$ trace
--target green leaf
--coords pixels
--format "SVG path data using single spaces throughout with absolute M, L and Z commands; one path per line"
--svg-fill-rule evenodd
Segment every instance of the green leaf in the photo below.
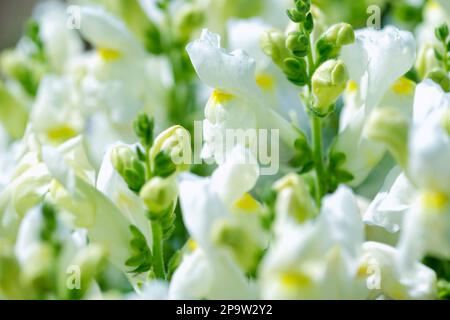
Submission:
M 350 173 L 346 171 L 342 170 L 338 170 L 335 172 L 335 176 L 339 182 L 346 183 L 352 181 L 354 178 L 354 176 Z
M 449 30 L 447 24 L 442 24 L 442 25 L 435 29 L 435 35 L 438 40 L 445 43 L 447 38 L 449 34 Z

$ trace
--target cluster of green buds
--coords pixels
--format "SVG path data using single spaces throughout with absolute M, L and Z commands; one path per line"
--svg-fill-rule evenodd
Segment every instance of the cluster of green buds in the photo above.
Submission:
M 111 153 L 111 161 L 114 168 L 122 177 L 130 189 L 140 195 L 148 210 L 151 217 L 158 217 L 169 209 L 173 209 L 175 203 L 177 198 L 177 191 L 175 177 L 175 173 L 190 169 L 191 149 L 190 135 L 188 131 L 179 125 L 171 127 L 163 132 L 153 139 L 154 123 L 147 115 L 142 114 L 138 116 L 133 125 L 135 133 L 141 142 L 134 150 L 130 147 L 121 145 L 114 148 Z
M 450 92 L 450 80 L 449 76 L 450 66 L 450 34 L 449 29 L 447 24 L 444 24 L 435 29 L 435 35 L 437 39 L 440 44 L 439 48 L 434 46 L 434 57 L 438 62 L 438 66 L 433 69 L 427 73 L 426 77 L 432 80 L 441 86 L 444 91 Z
M 320 208 L 321 197 L 338 184 L 352 179 L 351 175 L 342 170 L 335 170 L 340 174 L 336 176 L 327 171 L 335 169 L 340 165 L 330 163 L 329 158 L 323 156 L 322 131 L 322 119 L 334 112 L 336 102 L 346 87 L 349 79 L 349 73 L 344 63 L 339 58 L 343 46 L 352 44 L 355 40 L 355 34 L 351 25 L 346 23 L 337 23 L 327 29 L 315 26 L 314 15 L 318 14 L 310 0 L 295 0 L 293 8 L 287 9 L 287 16 L 294 24 L 287 30 L 291 30 L 287 35 L 273 30 L 265 33 L 260 41 L 264 53 L 270 57 L 281 69 L 291 83 L 302 88 L 301 97 L 311 120 L 311 141 L 307 140 L 308 135 L 303 132 L 299 132 L 299 137 L 295 143 L 295 154 L 289 164 L 298 170 L 297 174 L 311 176 L 310 171 L 315 168 L 315 186 L 309 189 L 315 194 L 316 204 Z M 318 29 L 325 30 L 322 34 Z
M 261 46 L 264 53 L 270 57 L 282 70 L 289 81 L 298 86 L 303 87 L 307 85 L 312 91 L 314 100 L 307 104 L 310 110 L 319 116 L 325 116 L 332 110 L 331 106 L 333 105 L 345 88 L 348 80 L 348 73 L 344 63 L 338 59 L 342 47 L 355 42 L 355 35 L 351 25 L 344 23 L 339 23 L 332 26 L 318 38 L 314 44 L 312 34 L 314 27 L 311 0 L 296 0 L 293 8 L 287 10 L 288 18 L 297 25 L 296 30 L 290 32 L 286 35 L 280 32 L 272 30 L 264 33 L 261 39 Z
M 140 273 L 153 270 L 155 277 L 162 279 L 167 277 L 164 266 L 162 243 L 171 236 L 174 230 L 175 212 L 178 196 L 178 190 L 176 181 L 177 173 L 188 170 L 191 162 L 191 141 L 189 132 L 181 126 L 177 125 L 162 132 L 154 140 L 154 121 L 144 114 L 140 114 L 133 124 L 134 131 L 141 144 L 133 149 L 127 146 L 116 146 L 111 153 L 111 161 L 115 169 L 125 181 L 130 189 L 140 197 L 147 211 L 147 216 L 152 227 L 153 245 L 152 251 L 148 248 L 143 234 L 136 226 L 129 226 L 133 237 L 131 246 L 135 254 L 127 260 L 126 265 L 133 268 L 132 273 Z

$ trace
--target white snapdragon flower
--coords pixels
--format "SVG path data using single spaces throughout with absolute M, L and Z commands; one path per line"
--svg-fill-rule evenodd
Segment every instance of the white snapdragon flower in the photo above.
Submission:
M 413 119 L 410 130 L 409 139 L 409 160 L 405 173 L 392 172 L 386 181 L 386 185 L 373 202 L 366 213 L 365 218 L 366 222 L 386 228 L 390 233 L 401 229 L 399 248 L 402 252 L 403 261 L 408 264 L 421 259 L 426 253 L 446 258 L 450 255 L 449 248 L 450 213 L 449 208 L 450 187 L 447 167 L 450 160 L 449 134 L 444 123 L 450 108 L 450 95 L 443 92 L 441 88 L 430 80 L 426 80 L 417 87 L 415 98 Z
M 322 211 L 317 221 L 310 221 L 300 225 L 294 224 L 285 226 L 284 232 L 271 247 L 264 259 L 260 275 L 261 283 L 262 297 L 266 299 L 339 299 L 363 298 L 365 293 L 364 279 L 357 279 L 358 259 L 363 238 L 363 231 L 362 224 L 357 207 L 350 190 L 341 187 L 335 194 L 324 199 Z
M 320 216 L 316 219 L 302 224 L 286 225 L 285 231 L 276 241 L 269 251 L 263 262 L 261 275 L 263 298 L 272 299 L 363 299 L 372 298 L 417 299 L 434 298 L 436 290 L 435 286 L 436 276 L 432 270 L 416 262 L 412 270 L 405 271 L 399 262 L 400 252 L 394 248 L 380 243 L 364 242 L 363 224 L 358 207 L 351 191 L 345 187 L 341 187 L 332 195 L 325 197 Z
M 162 98 L 162 87 L 160 79 L 154 79 L 155 67 L 159 72 L 161 69 L 159 63 L 151 60 L 143 47 L 123 22 L 100 7 L 82 7 L 80 31 L 83 37 L 94 47 L 94 51 L 88 53 L 72 61 L 71 68 L 71 75 L 74 79 L 80 91 L 83 108 L 90 117 L 87 126 L 88 135 L 92 145 L 92 151 L 96 151 L 95 160 L 100 163 L 105 150 L 103 148 L 118 140 L 130 142 L 134 139 L 131 124 L 138 112 L 147 112 L 155 116 L 157 123 L 166 121 L 163 109 L 156 103 L 155 98 Z
M 46 76 L 42 79 L 34 105 L 31 114 L 31 122 L 35 131 L 43 142 L 53 144 L 58 144 L 76 136 L 80 134 L 84 131 L 85 121 L 82 108 L 80 106 L 81 102 L 77 91 L 75 82 L 69 77 Z
M 52 200 L 63 213 L 67 216 L 73 227 L 87 229 L 90 241 L 101 246 L 108 255 L 108 259 L 119 269 L 129 276 L 130 281 L 134 286 L 139 279 L 133 278 L 129 273 L 129 269 L 124 262 L 133 255 L 130 244 L 132 234 L 129 228 L 131 223 L 125 213 L 109 198 L 95 187 L 95 176 L 91 179 L 85 176 L 75 174 L 69 167 L 74 166 L 83 166 L 83 162 L 88 162 L 85 152 L 85 147 L 70 139 L 65 145 L 77 144 L 78 148 L 69 153 L 65 159 L 61 150 L 50 147 L 46 147 L 43 152 L 43 159 L 53 178 L 52 186 L 49 191 Z
M 350 81 L 345 99 L 345 106 L 341 115 L 340 130 L 335 150 L 343 152 L 347 155 L 344 168 L 354 175 L 353 185 L 361 184 L 385 153 L 385 147 L 379 143 L 367 139 L 363 134 L 366 121 L 373 110 L 378 107 L 388 106 L 395 108 L 403 113 L 408 113 L 407 107 L 412 102 L 414 90 L 414 83 L 402 77 L 413 65 L 416 51 L 414 37 L 408 32 L 403 32 L 391 26 L 379 31 L 366 29 L 356 32 L 356 43 L 342 48 L 342 58 L 349 70 L 350 76 Z
M 229 53 L 220 47 L 220 37 L 204 29 L 201 38 L 189 44 L 187 50 L 196 71 L 202 81 L 208 86 L 214 89 L 205 109 L 204 134 L 205 146 L 202 154 L 206 158 L 215 157 L 216 161 L 220 163 L 226 158 L 223 153 L 231 150 L 224 150 L 224 145 L 227 129 L 279 129 L 281 139 L 289 146 L 293 145 L 297 135 L 291 125 L 271 109 L 267 104 L 255 80 L 255 61 L 244 52 L 240 50 Z M 246 142 L 247 146 L 251 146 L 257 142 L 252 140 Z
M 245 276 L 245 271 L 250 271 L 257 260 L 260 252 L 267 244 L 267 237 L 261 227 L 260 220 L 261 206 L 248 193 L 254 186 L 258 177 L 258 167 L 254 162 L 243 162 L 245 158 L 249 161 L 251 154 L 240 147 L 235 147 L 229 159 L 216 170 L 211 178 L 201 178 L 190 176 L 182 178 L 180 185 L 180 199 L 183 212 L 183 219 L 192 239 L 190 241 L 193 252 L 184 257 L 181 264 L 173 276 L 169 291 L 169 297 L 173 299 L 185 298 L 232 299 L 248 299 L 257 297 L 255 284 Z

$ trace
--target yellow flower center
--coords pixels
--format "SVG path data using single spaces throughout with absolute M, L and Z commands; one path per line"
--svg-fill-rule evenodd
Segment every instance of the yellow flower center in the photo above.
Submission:
M 245 193 L 242 197 L 235 202 L 235 207 L 242 210 L 252 212 L 252 211 L 256 211 L 259 207 L 259 203 L 250 195 L 251 194 Z
M 121 53 L 118 51 L 113 49 L 103 48 L 98 48 L 97 51 L 99 55 L 103 60 L 108 61 L 113 61 L 117 60 L 121 57 Z
M 311 284 L 312 280 L 309 276 L 301 272 L 297 271 L 288 271 L 290 272 L 285 272 L 281 274 L 281 281 L 284 286 L 297 288 L 300 287 L 305 287 Z
M 404 95 L 408 96 L 413 94 L 415 86 L 414 82 L 410 80 L 405 77 L 401 77 L 396 81 L 392 87 L 392 89 L 396 94 L 400 95 Z
M 350 80 L 349 82 L 348 80 L 347 89 L 346 87 L 347 92 L 352 93 L 357 91 L 358 89 L 358 85 L 354 80 Z
M 64 141 L 69 139 L 77 135 L 77 131 L 71 127 L 67 125 L 62 125 L 48 130 L 47 132 L 47 136 L 50 140 L 55 141 Z
M 445 194 L 441 192 L 432 191 L 428 191 L 422 194 L 422 204 L 423 204 L 425 208 L 432 210 L 443 210 L 448 205 L 449 201 L 449 197 Z
M 188 249 L 192 252 L 195 251 L 198 247 L 198 245 L 196 241 L 192 239 L 190 239 L 187 241 L 187 245 Z
M 271 75 L 266 73 L 261 73 L 256 75 L 255 79 L 258 85 L 262 90 L 267 91 L 271 91 L 273 90 L 275 85 L 275 81 Z
M 215 103 L 216 104 L 222 104 L 231 100 L 234 98 L 234 95 L 226 93 L 222 91 L 215 89 L 212 94 L 211 97 Z

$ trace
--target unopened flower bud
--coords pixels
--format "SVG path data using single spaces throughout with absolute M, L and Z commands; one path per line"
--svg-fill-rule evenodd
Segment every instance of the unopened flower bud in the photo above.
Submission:
M 289 50 L 293 52 L 293 54 L 299 57 L 304 57 L 308 54 L 309 48 L 309 41 L 308 37 L 300 32 L 291 32 L 288 36 L 286 40 L 286 46 Z
M 325 38 L 330 42 L 336 43 L 338 46 L 342 46 L 352 44 L 355 40 L 355 36 L 353 28 L 350 24 L 344 23 L 339 23 L 332 26 L 325 32 L 324 37 Z
M 294 8 L 292 9 L 288 9 L 286 12 L 289 18 L 292 22 L 299 23 L 305 20 L 305 14 L 301 12 Z
M 314 27 L 314 19 L 312 14 L 311 12 L 306 15 L 306 16 L 304 24 L 304 28 L 306 32 L 311 33 L 313 31 Z
M 433 70 L 439 66 L 439 64 L 435 56 L 435 52 L 434 45 L 430 43 L 426 43 L 421 46 L 419 50 L 418 55 L 415 66 L 418 74 L 422 79 L 426 77 L 429 72 Z
M 364 135 L 369 139 L 384 143 L 396 159 L 401 166 L 406 166 L 408 153 L 407 150 L 407 145 L 409 126 L 408 120 L 404 114 L 393 108 L 386 107 L 384 108 L 379 108 L 372 111 L 366 124 L 364 130 Z
M 315 100 L 313 108 L 319 115 L 323 115 L 327 114 L 340 95 L 345 89 L 349 77 L 347 69 L 344 63 L 339 60 L 328 60 L 319 67 L 315 72 L 312 78 L 312 88 Z
M 121 145 L 116 147 L 112 149 L 111 154 L 111 162 L 113 166 L 116 170 L 122 177 L 128 185 L 131 190 L 138 192 L 142 186 L 145 182 L 145 170 L 144 166 L 135 153 L 132 149 L 125 145 Z
M 427 74 L 427 78 L 432 80 L 436 83 L 440 85 L 442 89 L 446 92 L 450 92 L 450 80 L 447 73 L 443 70 L 441 69 L 435 69 L 433 70 Z
M 281 179 L 274 184 L 274 189 L 277 193 L 277 198 L 275 206 L 277 214 L 280 214 L 282 218 L 288 217 L 292 217 L 299 223 L 303 223 L 313 217 L 317 214 L 317 209 L 312 198 L 311 197 L 305 182 L 299 175 L 292 173 Z
M 155 160 L 160 153 L 162 152 L 168 155 L 178 171 L 184 171 L 189 169 L 191 162 L 191 141 L 189 132 L 179 124 L 166 130 L 157 136 L 153 146 L 150 151 L 150 158 L 153 164 L 153 170 L 155 165 Z
M 172 206 L 176 200 L 178 195 L 178 191 L 176 181 L 174 177 L 165 178 L 157 177 L 153 177 L 144 185 L 140 192 L 140 196 L 149 211 L 150 214 L 156 217 L 163 213 Z
M 181 38 L 181 39 L 188 40 L 193 32 L 195 30 L 201 26 L 205 18 L 204 11 L 197 7 L 193 5 L 185 5 L 180 11 L 180 12 L 175 20 L 177 24 L 176 27 Z
M 303 86 L 308 82 L 307 73 L 307 67 L 305 59 L 291 57 L 293 58 L 286 58 L 284 62 L 283 70 L 289 80 L 293 83 L 299 86 Z
M 291 56 L 289 51 L 285 45 L 286 39 L 285 35 L 281 32 L 274 30 L 270 30 L 262 33 L 260 40 L 260 45 L 263 52 L 272 59 L 272 61 L 280 67 L 283 65 L 283 61 L 287 58 Z
M 310 0 L 299 0 L 295 1 L 295 6 L 297 11 L 301 13 L 305 14 L 309 12 L 311 7 L 311 3 Z
M 352 44 L 355 40 L 355 35 L 352 26 L 346 23 L 338 23 L 328 28 L 326 32 L 320 37 L 316 44 L 316 49 L 319 60 L 321 62 L 325 61 L 330 58 L 334 58 L 338 56 L 342 46 Z

